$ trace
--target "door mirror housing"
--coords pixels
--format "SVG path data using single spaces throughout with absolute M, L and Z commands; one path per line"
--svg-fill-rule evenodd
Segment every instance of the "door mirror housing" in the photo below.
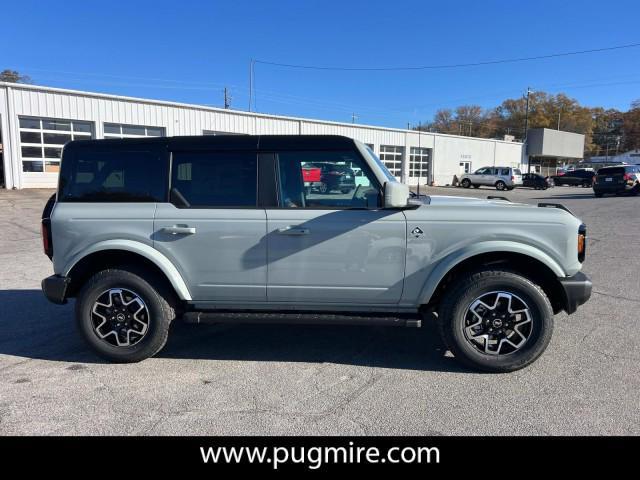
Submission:
M 385 182 L 384 187 L 384 208 L 402 208 L 407 206 L 409 195 L 409 188 L 407 185 L 397 182 Z

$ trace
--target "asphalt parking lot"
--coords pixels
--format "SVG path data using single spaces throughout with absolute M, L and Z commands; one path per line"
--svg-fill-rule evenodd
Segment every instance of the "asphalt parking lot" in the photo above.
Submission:
M 555 435 L 640 434 L 640 282 L 637 277 L 640 264 L 640 197 L 609 197 L 594 199 L 591 189 L 559 187 L 544 191 L 521 189 L 501 194 L 489 189 L 426 188 L 428 194 L 480 196 L 499 195 L 530 203 L 549 201 L 564 203 L 589 225 L 588 257 L 583 270 L 594 280 L 593 298 L 574 315 L 557 315 L 554 336 L 546 353 L 529 368 L 510 374 L 494 375 L 473 373 L 460 367 L 445 351 L 432 324 L 420 329 L 302 326 L 174 326 L 167 347 L 155 358 L 130 366 L 104 363 L 87 349 L 74 330 L 73 305 L 57 306 L 47 303 L 39 288 L 40 280 L 52 272 L 51 264 L 42 252 L 39 230 L 40 212 L 51 191 L 0 191 L 0 434 L 194 434 L 211 435 L 374 434 L 419 435 L 464 434 L 477 435 L 510 434 Z

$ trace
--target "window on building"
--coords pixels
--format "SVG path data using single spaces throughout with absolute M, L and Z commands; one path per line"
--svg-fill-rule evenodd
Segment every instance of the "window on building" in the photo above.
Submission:
M 177 206 L 186 207 L 255 207 L 257 200 L 257 154 L 248 152 L 175 152 L 173 156 L 172 171 L 172 200 Z
M 469 174 L 471 171 L 471 162 L 469 161 L 462 161 L 460 162 L 459 163 L 460 169 L 460 173 L 465 174 Z
M 377 181 L 366 165 L 364 165 L 360 158 L 351 152 L 319 152 L 282 152 L 278 154 L 278 166 L 280 201 L 282 207 L 291 208 L 378 208 L 380 199 L 380 189 Z
M 411 147 L 410 150 L 409 176 L 415 178 L 429 178 L 431 157 L 431 148 Z
M 404 147 L 398 146 L 380 145 L 380 158 L 392 174 L 396 177 L 400 177 L 402 172 L 402 162 L 404 151 Z
M 165 129 L 162 127 L 158 127 L 134 125 L 117 124 L 109 123 L 104 123 L 104 138 L 131 138 L 156 137 L 165 136 Z
M 218 131 L 210 130 L 203 130 L 203 135 L 208 136 L 230 135 L 247 135 L 247 134 L 231 132 Z
M 75 140 L 89 139 L 93 137 L 93 123 L 84 121 L 26 117 L 19 117 L 20 149 L 23 172 L 58 172 L 60 168 L 60 161 L 62 149 L 65 143 Z

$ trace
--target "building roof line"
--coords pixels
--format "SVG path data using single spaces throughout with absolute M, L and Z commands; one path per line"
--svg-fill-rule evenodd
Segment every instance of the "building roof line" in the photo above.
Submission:
M 14 89 L 41 91 L 83 96 L 101 99 L 107 99 L 174 107 L 194 109 L 250 117 L 290 121 L 302 121 L 315 124 L 345 127 L 349 128 L 372 129 L 382 131 L 398 133 L 454 138 L 469 140 L 496 142 L 513 145 L 522 145 L 522 142 L 504 140 L 488 138 L 473 137 L 435 132 L 429 132 L 372 125 L 341 122 L 300 117 L 294 117 L 281 115 L 252 112 L 203 105 L 126 96 L 96 92 L 92 92 L 29 84 L 0 82 L 0 87 L 8 87 Z

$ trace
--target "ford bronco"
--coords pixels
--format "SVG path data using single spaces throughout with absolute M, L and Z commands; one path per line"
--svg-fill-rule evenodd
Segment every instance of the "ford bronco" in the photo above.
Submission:
M 505 372 L 525 367 L 541 355 L 551 339 L 554 315 L 562 311 L 571 314 L 591 296 L 591 282 L 580 272 L 586 249 L 586 226 L 562 205 L 512 203 L 500 196 L 486 199 L 439 196 L 410 197 L 409 187 L 396 181 L 372 150 L 358 141 L 343 136 L 216 136 L 72 141 L 64 147 L 57 193 L 43 211 L 42 229 L 44 250 L 53 262 L 54 275 L 42 280 L 44 295 L 59 305 L 74 297 L 77 327 L 88 344 L 100 355 L 114 362 L 136 362 L 157 354 L 166 343 L 171 322 L 177 317 L 193 323 L 242 322 L 363 324 L 419 327 L 425 319 L 435 318 L 448 349 L 467 366 L 484 371 Z M 304 171 L 319 165 L 334 165 L 337 172 L 361 172 L 359 182 L 342 182 L 339 189 L 323 191 L 306 187 Z

